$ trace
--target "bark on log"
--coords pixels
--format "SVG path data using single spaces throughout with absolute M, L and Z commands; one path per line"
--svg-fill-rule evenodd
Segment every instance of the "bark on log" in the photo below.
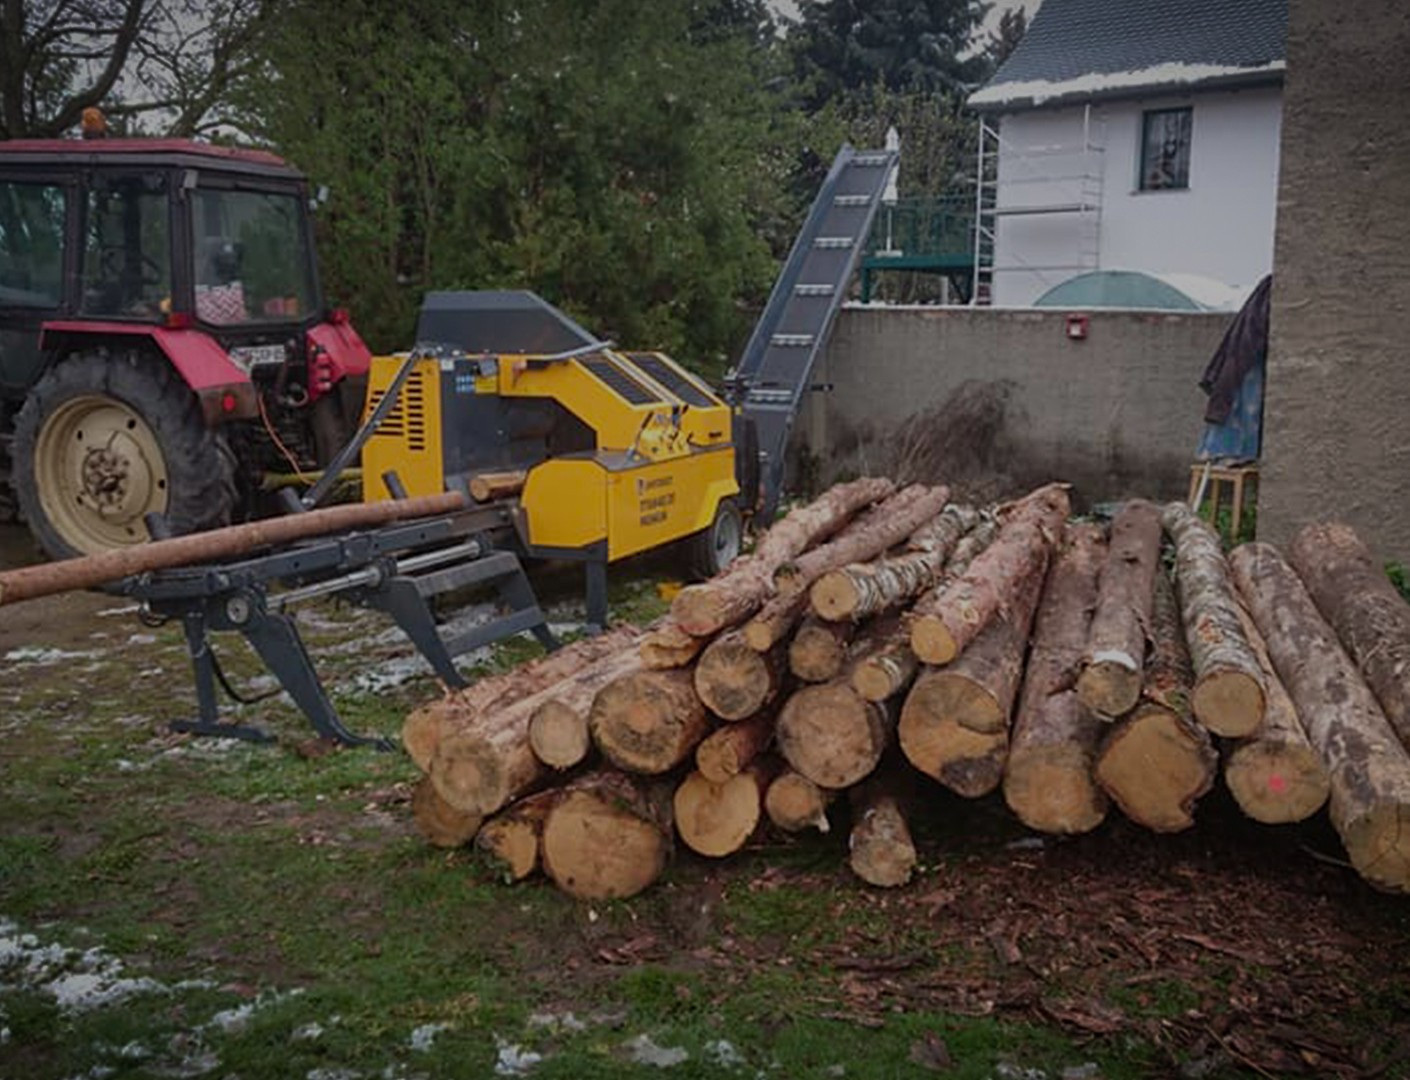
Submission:
M 789 668 L 796 677 L 806 682 L 817 683 L 829 681 L 842 672 L 853 627 L 850 623 L 826 622 L 814 616 L 809 616 L 803 620 L 788 647 Z
M 1092 776 L 1096 750 L 1105 725 L 1082 705 L 1075 690 L 1098 592 L 1098 578 L 1107 550 L 1101 527 L 1081 523 L 1067 528 L 1062 546 L 1050 572 L 1035 619 L 1032 648 L 1014 721 L 1003 782 L 1004 797 L 1009 807 L 1029 827 L 1045 833 L 1080 834 L 1096 828 L 1106 816 L 1109 801 Z
M 1288 555 L 1320 612 L 1357 664 L 1400 741 L 1410 750 L 1410 609 L 1355 532 L 1348 525 L 1333 523 L 1305 527 L 1294 540 Z
M 703 652 L 694 670 L 694 687 L 701 701 L 720 718 L 729 721 L 741 720 L 753 715 L 773 700 L 781 688 L 787 657 L 781 645 L 763 654 L 750 648 L 741 631 L 731 631 L 716 638 Z
M 709 581 L 689 586 L 676 596 L 672 604 L 672 616 L 687 633 L 704 637 L 746 620 L 774 593 L 772 580 L 776 568 L 839 530 L 862 508 L 891 494 L 895 489 L 892 481 L 880 478 L 866 478 L 835 486 L 811 503 L 792 511 L 761 538 L 754 552 L 735 561 L 726 572 Z
M 764 709 L 747 719 L 722 726 L 703 740 L 696 749 L 695 758 L 697 771 L 712 783 L 722 784 L 740 773 L 767 748 L 773 739 L 776 715 L 773 709 Z
M 684 843 L 699 854 L 711 857 L 723 857 L 739 851 L 756 831 L 762 816 L 764 795 L 777 769 L 777 763 L 764 757 L 753 762 L 744 770 L 721 784 L 711 782 L 698 772 L 691 772 L 674 792 L 673 805 L 676 829 Z
M 672 849 L 670 785 L 659 782 L 646 782 L 620 773 L 600 772 L 583 778 L 564 788 L 546 817 L 541 840 L 542 869 L 559 888 L 577 898 L 591 900 L 632 897 L 650 886 L 664 870 Z
M 1176 502 L 1165 506 L 1161 521 L 1175 543 L 1177 583 L 1185 636 L 1196 678 L 1191 703 L 1195 718 L 1210 732 L 1231 738 L 1252 735 L 1262 725 L 1266 703 L 1261 667 L 1243 632 L 1238 603 L 1218 534 L 1184 504 Z
M 788 637 L 808 609 L 808 596 L 801 593 L 790 596 L 776 596 L 766 602 L 757 614 L 744 625 L 743 633 L 746 643 L 757 652 L 767 652 Z
M 485 821 L 475 838 L 475 848 L 484 855 L 499 876 L 507 883 L 518 882 L 530 876 L 539 868 L 541 836 L 548 812 L 561 796 L 559 790 L 549 790 L 521 799 Z
M 636 630 L 621 626 L 598 636 L 574 642 L 503 673 L 484 676 L 465 688 L 451 692 L 411 712 L 404 722 L 401 734 L 404 748 L 420 770 L 428 771 L 437 745 L 445 732 L 466 728 L 486 715 L 567 679 L 589 666 L 630 647 L 636 639 Z
M 697 637 L 689 634 L 670 617 L 666 617 L 650 628 L 642 638 L 638 647 L 643 666 L 655 670 L 683 667 L 691 663 L 709 643 L 709 637 Z
M 1267 701 L 1263 728 L 1256 734 L 1237 742 L 1224 761 L 1225 782 L 1245 815 L 1267 824 L 1294 823 L 1312 816 L 1325 804 L 1329 793 L 1329 780 L 1321 759 L 1310 744 L 1291 698 L 1274 670 L 1263 639 L 1246 612 L 1239 610 L 1245 636 L 1261 666 Z
M 1040 487 L 1018 499 L 997 508 L 996 516 L 1001 527 L 1018 521 L 1028 521 L 1046 529 L 1051 533 L 1070 515 L 1070 484 L 1055 482 Z
M 0 572 L 0 606 L 69 591 L 94 588 L 137 574 L 231 558 L 297 540 L 358 528 L 366 528 L 402 520 L 448 514 L 464 508 L 468 502 L 462 493 L 449 492 L 438 495 L 335 506 L 115 549 L 96 554 Z
M 1045 568 L 1050 545 L 1059 533 L 1068 511 L 1066 491 L 1058 487 L 1041 499 L 1028 502 L 1009 524 L 1002 526 L 994 542 L 974 558 L 965 572 L 916 605 L 911 622 L 911 647 L 923 662 L 937 665 L 950 663 L 1031 585 L 1032 578 Z
M 784 831 L 793 833 L 815 828 L 824 834 L 831 830 L 826 811 L 836 794 L 834 790 L 822 788 L 796 771 L 786 768 L 770 785 L 765 797 L 765 810 L 773 824 Z
M 1310 741 L 1328 770 L 1330 786 L 1329 813 L 1356 870 L 1370 883 L 1391 891 L 1410 892 L 1410 755 L 1399 741 L 1371 691 L 1291 567 L 1271 545 L 1253 542 L 1236 549 L 1229 558 L 1234 579 L 1266 643 L 1273 663 L 1297 709 Z
M 774 584 L 781 596 L 805 592 L 823 574 L 830 570 L 874 558 L 904 540 L 942 511 L 949 497 L 949 489 L 944 486 L 929 488 L 923 485 L 911 485 L 873 508 L 851 529 L 831 542 L 819 546 L 779 566 L 774 572 Z
M 414 787 L 412 800 L 413 818 L 421 834 L 432 844 L 439 847 L 452 848 L 467 844 L 473 839 L 481 826 L 483 819 L 480 814 L 457 810 L 440 797 L 429 777 L 423 777 Z
M 469 483 L 470 494 L 477 502 L 485 502 L 515 494 L 523 490 L 526 483 L 528 474 L 526 470 L 481 473 L 472 477 Z
M 810 605 L 819 617 L 832 621 L 848 620 L 856 622 L 901 605 L 934 586 L 944 573 L 946 563 L 962 536 L 978 523 L 979 513 L 971 508 L 952 506 L 947 507 L 908 540 L 909 553 L 895 558 L 855 563 L 825 573 L 811 586 Z
M 849 675 L 850 685 L 863 699 L 879 703 L 898 695 L 908 687 L 918 672 L 920 663 L 909 643 L 909 632 L 899 626 L 888 639 L 871 652 L 858 657 L 852 666 Z
M 1173 588 L 1163 572 L 1156 573 L 1150 621 L 1152 648 L 1138 705 L 1109 731 L 1097 755 L 1094 775 L 1102 787 L 1130 819 L 1158 832 L 1178 832 L 1193 825 L 1193 805 L 1212 787 L 1219 761 L 1207 732 L 1192 717 L 1189 700 L 1193 676 Z
M 598 692 L 590 711 L 589 728 L 596 746 L 608 761 L 625 771 L 650 775 L 667 772 L 685 760 L 710 731 L 713 723 L 694 687 L 691 671 L 684 668 L 662 671 L 642 671 L 615 680 Z
M 1087 708 L 1107 718 L 1119 717 L 1134 707 L 1140 696 L 1152 601 L 1153 585 L 1158 566 L 1161 535 L 1160 510 L 1145 500 L 1132 500 L 1124 505 L 1113 521 L 1107 560 L 1100 575 L 1098 601 L 1089 632 L 1084 670 L 1078 681 L 1078 693 Z
M 869 885 L 885 888 L 901 887 L 909 882 L 917 862 L 917 854 L 906 819 L 896 794 L 876 778 L 852 790 L 853 821 L 849 841 L 849 864 L 854 873 Z
M 822 787 L 838 789 L 851 786 L 871 773 L 894 736 L 895 721 L 893 713 L 877 703 L 865 701 L 843 679 L 827 683 L 808 686 L 790 696 L 780 711 L 776 727 L 776 741 L 780 752 L 793 769 Z

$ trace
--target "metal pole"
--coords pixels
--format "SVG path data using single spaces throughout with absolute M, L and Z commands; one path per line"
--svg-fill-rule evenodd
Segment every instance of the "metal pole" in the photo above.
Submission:
M 970 306 L 977 306 L 979 294 L 982 229 L 985 145 L 986 122 L 982 116 L 978 120 L 979 127 L 976 184 L 976 202 L 974 224 L 974 252 Z

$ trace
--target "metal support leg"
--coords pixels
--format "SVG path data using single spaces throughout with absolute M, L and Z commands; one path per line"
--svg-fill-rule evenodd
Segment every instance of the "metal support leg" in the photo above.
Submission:
M 523 570 L 519 568 L 516 572 L 499 579 L 495 584 L 502 604 L 512 611 L 538 611 L 541 619 L 529 629 L 548 652 L 558 649 L 560 644 L 550 631 L 540 612 L 537 599 Z
M 273 736 L 257 727 L 220 721 L 216 691 L 214 660 L 206 633 L 205 614 L 199 610 L 188 610 L 183 617 L 183 625 L 193 666 L 198 700 L 199 716 L 198 720 L 174 721 L 169 725 L 171 731 L 206 736 L 227 737 L 256 742 L 273 742 Z
M 384 750 L 393 750 L 394 744 L 386 738 L 359 736 L 345 728 L 318 678 L 309 654 L 290 617 L 274 613 L 264 613 L 241 628 L 248 641 L 310 721 L 320 736 L 348 746 L 368 746 Z
M 586 563 L 586 598 L 587 620 L 589 632 L 600 632 L 606 628 L 607 620 L 607 566 L 605 561 L 591 560 Z
M 443 682 L 451 688 L 461 688 L 468 684 L 456 668 L 441 636 L 430 608 L 412 580 L 399 577 L 390 580 L 374 599 L 375 605 L 388 613 L 417 648 Z

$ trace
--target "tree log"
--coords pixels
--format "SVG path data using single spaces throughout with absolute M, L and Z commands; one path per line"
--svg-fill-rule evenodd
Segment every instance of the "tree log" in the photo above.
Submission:
M 697 771 L 711 783 L 722 784 L 740 773 L 769 746 L 773 739 L 776 716 L 776 710 L 765 708 L 746 720 L 723 725 L 702 741 L 696 749 L 695 758 Z
M 667 772 L 685 760 L 712 728 L 711 719 L 693 685 L 692 672 L 685 668 L 660 671 L 643 671 L 627 675 L 606 685 L 597 695 L 590 710 L 589 728 L 595 744 L 608 761 L 629 772 L 651 775 Z
M 530 876 L 539 868 L 541 835 L 548 812 L 561 796 L 559 790 L 553 789 L 529 796 L 512 804 L 485 821 L 475 838 L 475 846 L 487 859 L 501 878 L 507 883 L 518 882 Z
M 895 793 L 876 777 L 854 788 L 852 795 L 852 825 L 849 841 L 849 865 L 856 875 L 870 885 L 885 888 L 901 887 L 909 882 L 918 860 L 916 851 L 907 822 Z
M 470 494 L 477 502 L 485 502 L 515 494 L 522 491 L 526 483 L 528 474 L 524 469 L 511 471 L 480 473 L 472 477 L 469 483 Z
M 770 784 L 765 797 L 765 810 L 773 824 L 787 832 L 801 832 L 811 827 L 825 834 L 831 830 L 826 811 L 836 793 L 830 789 L 824 789 L 792 769 L 786 769 Z
M 601 689 L 615 680 L 644 669 L 638 652 L 627 650 L 594 665 L 549 689 L 530 716 L 528 731 L 529 744 L 536 757 L 544 764 L 559 771 L 575 767 L 586 759 L 591 749 L 589 718 L 593 702 Z
M 643 666 L 653 670 L 683 667 L 692 662 L 709 643 L 709 638 L 690 635 L 671 618 L 666 617 L 650 628 L 642 638 L 638 646 Z
M 827 683 L 807 686 L 790 696 L 780 711 L 776 727 L 776 739 L 780 752 L 793 769 L 822 787 L 838 789 L 851 786 L 873 771 L 894 734 L 894 715 L 883 706 L 863 700 L 843 679 Z
M 1052 541 L 1059 533 L 1068 511 L 1066 491 L 1058 487 L 1042 499 L 1024 503 L 1024 510 L 1003 526 L 994 542 L 975 557 L 965 572 L 916 605 L 911 620 L 911 647 L 923 662 L 936 665 L 951 663 L 999 614 L 1004 613 L 1044 569 Z
M 1325 620 L 1332 626 L 1346 651 L 1353 657 L 1400 741 L 1410 750 L 1410 609 L 1355 532 L 1348 525 L 1334 523 L 1304 527 L 1294 540 L 1288 555 Z
M 1175 541 L 1176 573 L 1185 637 L 1196 677 L 1191 704 L 1196 719 L 1208 730 L 1221 736 L 1240 737 L 1255 733 L 1263 722 L 1266 701 L 1260 664 L 1243 632 L 1238 603 L 1218 534 L 1181 502 L 1167 504 L 1161 517 L 1165 529 Z
M 412 808 L 414 821 L 422 835 L 432 844 L 439 847 L 454 848 L 469 843 L 475 836 L 483 820 L 482 816 L 476 813 L 457 810 L 440 797 L 429 777 L 423 777 L 413 788 Z
M 1193 676 L 1174 590 L 1164 572 L 1157 572 L 1154 580 L 1150 623 L 1152 649 L 1139 704 L 1110 730 L 1098 752 L 1094 774 L 1098 782 L 1130 819 L 1158 832 L 1176 832 L 1194 825 L 1193 806 L 1213 785 L 1218 759 L 1207 732 L 1193 720 L 1188 702 Z
M 1230 560 L 1233 577 L 1268 648 L 1269 655 L 1328 773 L 1330 786 L 1329 813 L 1354 867 L 1368 882 L 1388 890 L 1410 893 L 1410 755 L 1399 741 L 1371 691 L 1321 615 L 1295 572 L 1269 544 L 1249 543 L 1233 551 Z
M 819 617 L 832 621 L 848 620 L 856 622 L 905 603 L 935 585 L 943 574 L 946 563 L 962 536 L 978 523 L 979 515 L 973 508 L 952 506 L 947 507 L 908 540 L 911 551 L 899 557 L 852 564 L 828 571 L 814 582 L 810 591 L 811 606 Z
M 1263 727 L 1257 734 L 1238 741 L 1225 758 L 1224 773 L 1226 784 L 1245 815 L 1267 824 L 1294 823 L 1312 816 L 1325 804 L 1329 793 L 1329 781 L 1321 759 L 1310 744 L 1291 698 L 1274 670 L 1261 635 L 1246 612 L 1239 610 L 1245 636 L 1261 666 L 1267 702 Z
M 801 593 L 789 596 L 776 596 L 769 600 L 752 619 L 744 625 L 743 632 L 746 643 L 757 652 L 767 652 L 779 643 L 785 640 L 804 615 L 808 606 L 808 594 Z
M 865 478 L 832 487 L 815 501 L 790 512 L 761 538 L 754 552 L 735 561 L 726 572 L 709 581 L 686 587 L 672 602 L 672 615 L 685 632 L 703 637 L 746 620 L 773 594 L 773 572 L 782 564 L 794 558 L 813 545 L 837 532 L 862 508 L 888 496 L 895 490 L 893 482 L 879 478 Z
M 919 661 L 909 643 L 909 632 L 899 626 L 887 640 L 871 651 L 856 658 L 849 671 L 849 684 L 863 699 L 879 703 L 898 695 L 910 685 L 919 669 Z
M 621 626 L 598 636 L 574 642 L 503 673 L 484 676 L 463 689 L 454 691 L 413 711 L 402 724 L 402 743 L 412 760 L 423 772 L 428 771 L 437 746 L 444 732 L 466 728 L 486 715 L 542 690 L 574 675 L 585 668 L 630 646 L 636 639 L 636 630 Z
M 632 897 L 650 886 L 664 870 L 672 849 L 670 785 L 659 782 L 641 781 L 621 773 L 599 772 L 583 778 L 564 788 L 545 819 L 541 841 L 542 868 L 558 887 L 576 898 L 591 900 Z
M 782 644 L 763 654 L 749 647 L 741 631 L 731 631 L 716 638 L 703 652 L 694 670 L 694 689 L 708 708 L 722 719 L 729 721 L 741 720 L 755 714 L 777 695 L 782 685 L 787 657 Z
M 721 784 L 711 782 L 698 772 L 691 772 L 675 791 L 673 802 L 676 829 L 684 843 L 699 854 L 717 858 L 732 854 L 740 850 L 755 832 L 762 816 L 764 795 L 777 769 L 777 763 L 768 758 L 754 760 L 745 770 Z
M 919 484 L 909 486 L 873 508 L 846 533 L 779 566 L 774 573 L 774 584 L 781 595 L 789 595 L 804 592 L 823 574 L 830 570 L 874 558 L 904 540 L 942 511 L 949 497 L 949 489 L 943 485 L 932 489 Z
M 818 683 L 832 680 L 842 671 L 853 630 L 852 623 L 826 622 L 815 616 L 809 616 L 803 620 L 789 645 L 788 656 L 790 670 L 798 678 L 806 682 Z
M 1132 500 L 1123 505 L 1113 522 L 1107 559 L 1099 579 L 1098 604 L 1090 626 L 1084 669 L 1078 681 L 1078 694 L 1089 709 L 1106 718 L 1116 718 L 1132 709 L 1140 697 L 1154 582 L 1159 556 L 1161 535 L 1160 512 L 1154 505 L 1143 500 Z
M 1105 725 L 1082 705 L 1075 690 L 1098 592 L 1098 578 L 1106 553 L 1105 538 L 1099 525 L 1068 525 L 1062 547 L 1050 571 L 1035 620 L 1032 645 L 1013 726 L 1003 781 L 1004 797 L 1009 807 L 1028 827 L 1045 833 L 1078 834 L 1093 830 L 1105 819 L 1109 800 L 1091 777 L 1098 743 Z

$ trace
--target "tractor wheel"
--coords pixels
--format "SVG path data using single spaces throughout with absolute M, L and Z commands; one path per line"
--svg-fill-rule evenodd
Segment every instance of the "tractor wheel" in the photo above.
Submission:
M 740 511 L 733 499 L 721 499 L 710 527 L 694 535 L 687 542 L 690 573 L 700 579 L 707 579 L 716 575 L 729 566 L 740 553 L 743 534 L 743 526 Z
M 31 390 L 17 418 L 14 442 L 14 485 L 24 517 L 43 548 L 54 559 L 90 554 L 147 541 L 145 514 L 162 512 L 173 534 L 179 535 L 230 523 L 234 502 L 233 459 L 221 436 L 205 426 L 196 397 L 164 360 L 137 353 L 109 354 L 105 351 L 73 355 L 53 366 Z

